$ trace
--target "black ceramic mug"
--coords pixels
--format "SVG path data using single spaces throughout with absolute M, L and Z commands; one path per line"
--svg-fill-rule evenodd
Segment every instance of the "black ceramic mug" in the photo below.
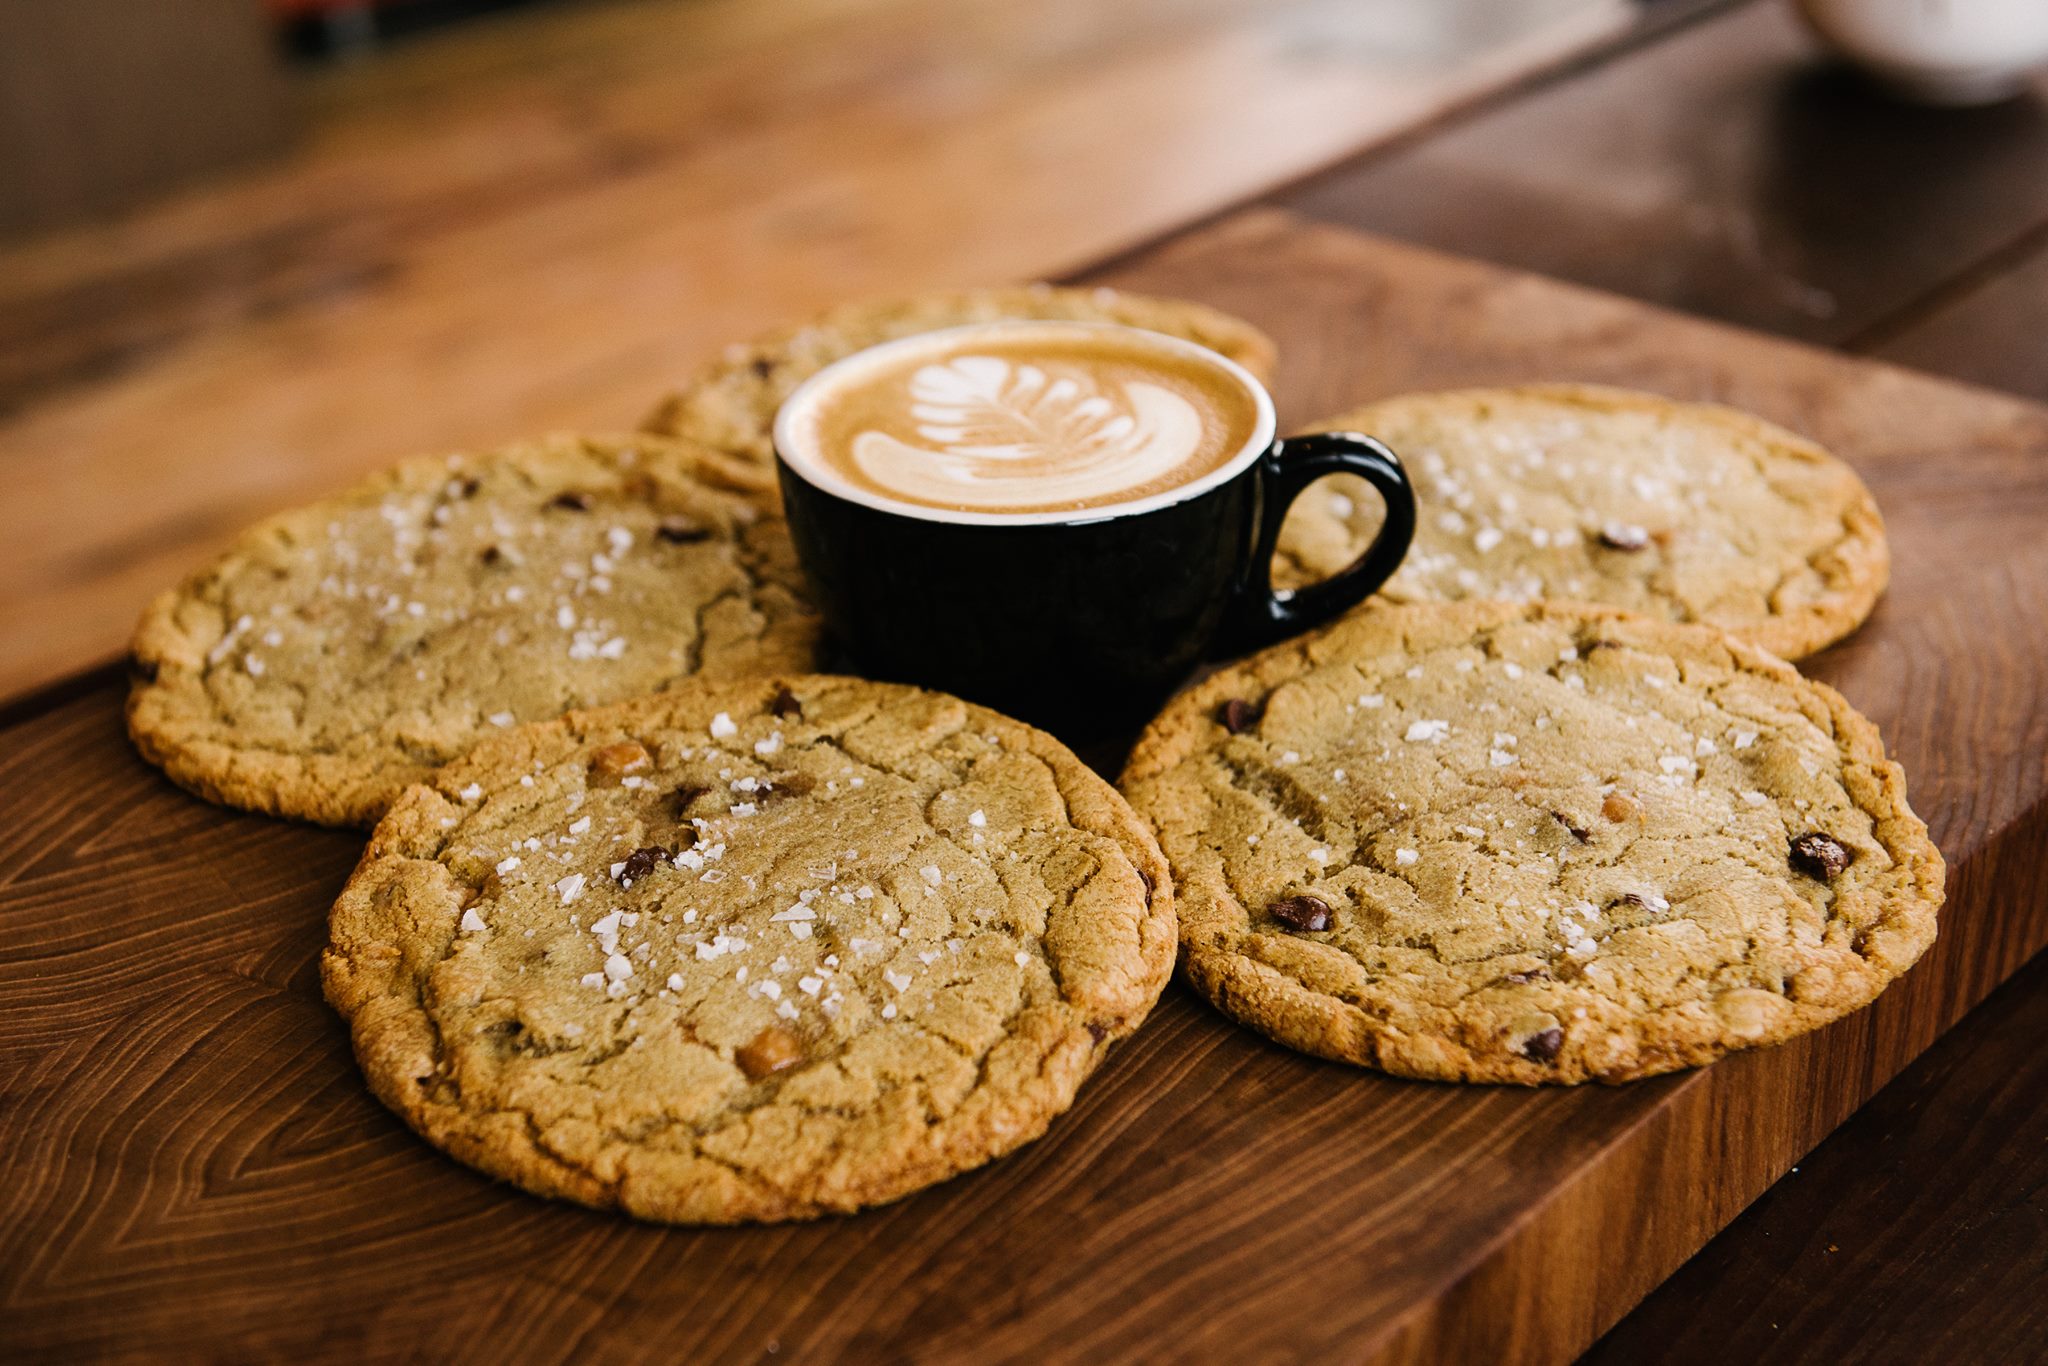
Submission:
M 774 425 L 779 478 L 794 543 L 827 623 L 856 668 L 871 676 L 941 689 L 1074 735 L 1106 735 L 1147 718 L 1204 657 L 1246 652 L 1309 628 L 1359 603 L 1395 571 L 1412 541 L 1415 495 L 1395 453 L 1367 435 L 1339 432 L 1276 439 L 1272 402 L 1260 382 L 1227 358 L 1185 341 L 1145 334 L 1241 388 L 1257 412 L 1250 436 L 1235 454 L 1200 478 L 1147 497 L 1071 511 L 1014 513 L 957 511 L 893 499 L 790 456 L 793 418 L 845 379 L 845 371 L 893 348 L 932 344 L 933 333 L 866 350 L 817 373 L 789 397 Z M 1315 480 L 1337 472 L 1358 475 L 1378 489 L 1387 510 L 1377 537 L 1354 563 L 1327 580 L 1292 592 L 1274 589 L 1269 570 L 1282 523 L 1293 501 Z M 1035 324 L 1005 323 L 1006 335 Z M 963 336 L 984 328 L 948 329 Z

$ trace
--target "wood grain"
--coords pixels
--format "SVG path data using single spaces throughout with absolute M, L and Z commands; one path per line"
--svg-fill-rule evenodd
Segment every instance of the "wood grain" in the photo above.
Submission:
M 1879 721 L 1954 872 L 1941 939 L 1920 966 L 1867 1011 L 1796 1043 L 1633 1087 L 1537 1093 L 1403 1083 L 1296 1056 L 1230 1027 L 1178 989 L 1043 1141 L 992 1167 L 882 1211 L 805 1227 L 708 1232 L 658 1230 L 546 1203 L 489 1184 L 424 1147 L 365 1095 L 312 974 L 325 911 L 359 848 L 352 838 L 208 809 L 171 789 L 136 760 L 120 734 L 117 687 L 90 690 L 0 731 L 0 818 L 15 835 L 0 851 L 0 1227 L 33 1233 L 0 1241 L 0 1345 L 14 1355 L 688 1359 L 1171 1360 L 1558 1361 L 1577 1353 L 2048 937 L 2048 547 L 2030 532 L 2048 515 L 2048 409 L 1260 211 L 1234 217 L 1116 266 L 1106 281 L 1199 296 L 1269 326 L 1295 358 L 1279 397 L 1295 422 L 1402 388 L 1563 374 L 1736 400 L 1830 442 L 1866 472 L 1890 518 L 1899 562 L 1893 595 L 1866 630 L 1813 665 Z
M 15 533 L 0 544 L 0 698 L 113 656 L 146 600 L 256 517 L 416 451 L 489 443 L 555 427 L 625 428 L 717 346 L 850 296 L 1059 273 L 1351 152 L 1626 27 L 1627 0 L 1462 0 L 1416 9 L 1295 0 L 1030 0 L 962 7 L 953 0 L 603 1 L 499 19 L 331 76 L 313 92 L 306 145 L 278 168 L 109 224 L 0 250 L 0 459 Z
M 1933 1047 L 1618 1325 L 1584 1360 L 1584 1366 L 1624 1366 L 1652 1359 L 1666 1366 L 1721 1366 L 1725 1363 L 1886 1361 L 2038 1362 L 2048 1358 L 2048 1298 L 2039 1293 L 2048 1272 L 2048 1050 L 2048 957 L 2039 957 Z

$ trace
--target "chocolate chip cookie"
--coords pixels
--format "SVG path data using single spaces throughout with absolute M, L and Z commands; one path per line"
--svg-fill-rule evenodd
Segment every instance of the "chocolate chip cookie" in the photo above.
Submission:
M 1176 876 L 1185 972 L 1197 989 L 1231 1017 L 1309 1053 L 1426 1079 L 1536 1084 L 1626 1080 L 1708 1062 L 1732 1050 L 1785 1040 L 1867 1004 L 1934 940 L 1944 867 L 1873 727 L 1836 693 L 1725 633 L 1578 604 L 1459 603 L 1376 607 L 1217 673 L 1172 702 L 1139 742 L 1121 787 L 1154 825 Z
M 136 675 L 127 716 L 138 749 L 179 783 L 215 802 L 331 824 L 370 824 L 407 785 L 501 728 L 660 689 L 699 672 L 725 675 L 811 667 L 817 626 L 765 474 L 706 451 L 657 438 L 560 436 L 487 454 L 413 460 L 328 500 L 272 518 L 245 533 L 215 564 L 159 599 L 144 616 L 132 646 Z
M 375 1092 L 432 1143 L 464 1162 L 532 1191 L 662 1221 L 705 1224 L 804 1218 L 889 1201 L 986 1162 L 1040 1135 L 1113 1043 L 1139 1026 L 1170 974 L 1174 942 L 1171 880 L 1151 835 L 1115 791 L 1052 738 L 987 710 L 919 689 L 818 675 L 748 682 L 693 681 L 668 693 L 498 734 L 397 801 L 334 909 L 322 978 Z
M 948 327 L 1009 319 L 1035 319 L 1117 323 L 1172 335 L 1218 351 L 1264 381 L 1270 378 L 1275 348 L 1263 332 L 1228 314 L 1196 303 L 1126 293 L 1106 288 L 1063 288 L 1042 285 L 935 292 L 898 299 L 843 305 L 799 326 L 731 347 L 647 418 L 648 430 L 691 439 L 769 467 L 773 462 L 771 430 L 776 411 L 798 385 L 825 366 L 881 342 Z
M 1421 506 L 1413 548 L 1383 592 L 1389 601 L 1574 599 L 1614 605 L 1668 620 L 1717 625 L 1786 658 L 1800 658 L 1848 634 L 1870 614 L 1888 580 L 1889 553 L 1876 503 L 1853 471 L 1808 440 L 1735 410 L 1592 386 L 1543 385 L 1392 398 L 1314 425 L 1316 430 L 1360 430 L 1384 439 L 1407 463 Z M 1275 577 L 1287 587 L 1325 577 L 1356 558 L 1377 527 L 1377 501 L 1358 479 L 1340 476 L 1299 499 L 1283 530 Z

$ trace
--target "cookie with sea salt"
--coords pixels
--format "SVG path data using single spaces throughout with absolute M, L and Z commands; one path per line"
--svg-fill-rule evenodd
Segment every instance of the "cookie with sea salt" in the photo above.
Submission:
M 1832 690 L 1726 634 L 1585 605 L 1464 603 L 1375 607 L 1217 673 L 1173 701 L 1142 738 L 1121 781 L 1126 795 L 1153 823 L 1175 874 L 1185 975 L 1225 1014 L 1300 1050 L 1416 1078 L 1529 1084 L 1627 1080 L 1708 1062 L 1732 1050 L 1783 1041 L 1867 1004 L 1934 939 L 1944 866 L 1873 726 Z
M 1412 550 L 1382 593 L 1390 601 L 1571 599 L 1614 605 L 1668 620 L 1716 625 L 1788 659 L 1811 653 L 1851 632 L 1871 613 L 1888 580 L 1889 554 L 1879 513 L 1867 488 L 1847 465 L 1789 431 L 1731 409 L 1594 386 L 1540 385 L 1414 395 L 1386 400 L 1314 425 L 1317 430 L 1362 430 L 1383 439 L 1404 458 L 1422 504 Z M 1278 579 L 1290 587 L 1328 575 L 1355 559 L 1376 529 L 1378 503 L 1356 478 L 1340 477 L 1298 501 L 1279 540 Z
M 818 626 L 765 474 L 700 449 L 651 437 L 558 436 L 490 453 L 413 460 L 326 500 L 271 518 L 248 531 L 210 567 L 155 601 L 131 646 L 136 673 L 127 716 L 139 751 L 180 784 L 215 802 L 331 824 L 369 824 L 408 785 L 501 728 L 657 690 L 698 673 L 729 675 L 811 667 Z
M 1172 886 L 1154 840 L 1116 791 L 1049 736 L 982 708 L 917 688 L 814 675 L 746 682 L 695 681 L 671 692 L 500 734 L 402 797 L 385 819 L 333 911 L 322 969 L 327 998 L 351 1025 L 357 1056 L 376 1094 L 432 1143 L 462 1161 L 533 1192 L 673 1223 L 802 1219 L 889 1201 L 979 1165 L 1040 1135 L 1111 1046 L 1145 1019 L 1172 968 Z
M 1167 334 L 1205 346 L 1240 364 L 1262 381 L 1271 379 L 1274 345 L 1260 330 L 1230 314 L 1189 301 L 1132 294 L 1106 288 L 1065 288 L 1039 284 L 925 293 L 904 298 L 852 303 L 835 308 L 804 324 L 732 346 L 665 401 L 645 422 L 648 430 L 694 440 L 767 466 L 773 462 L 771 431 L 775 412 L 795 388 L 823 367 L 873 345 L 916 334 L 975 323 L 1009 320 L 1051 320 L 1117 323 Z

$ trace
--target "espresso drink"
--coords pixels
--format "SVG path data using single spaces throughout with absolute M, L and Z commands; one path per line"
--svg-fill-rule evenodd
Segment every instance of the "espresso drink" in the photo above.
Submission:
M 1200 481 L 1231 464 L 1261 430 L 1266 410 L 1262 392 L 1224 359 L 1184 341 L 1128 328 L 1077 323 L 999 323 L 943 331 L 889 344 L 849 360 L 793 396 L 778 425 L 778 446 L 785 459 L 814 480 L 908 507 L 994 516 L 1077 512 L 1138 503 Z

